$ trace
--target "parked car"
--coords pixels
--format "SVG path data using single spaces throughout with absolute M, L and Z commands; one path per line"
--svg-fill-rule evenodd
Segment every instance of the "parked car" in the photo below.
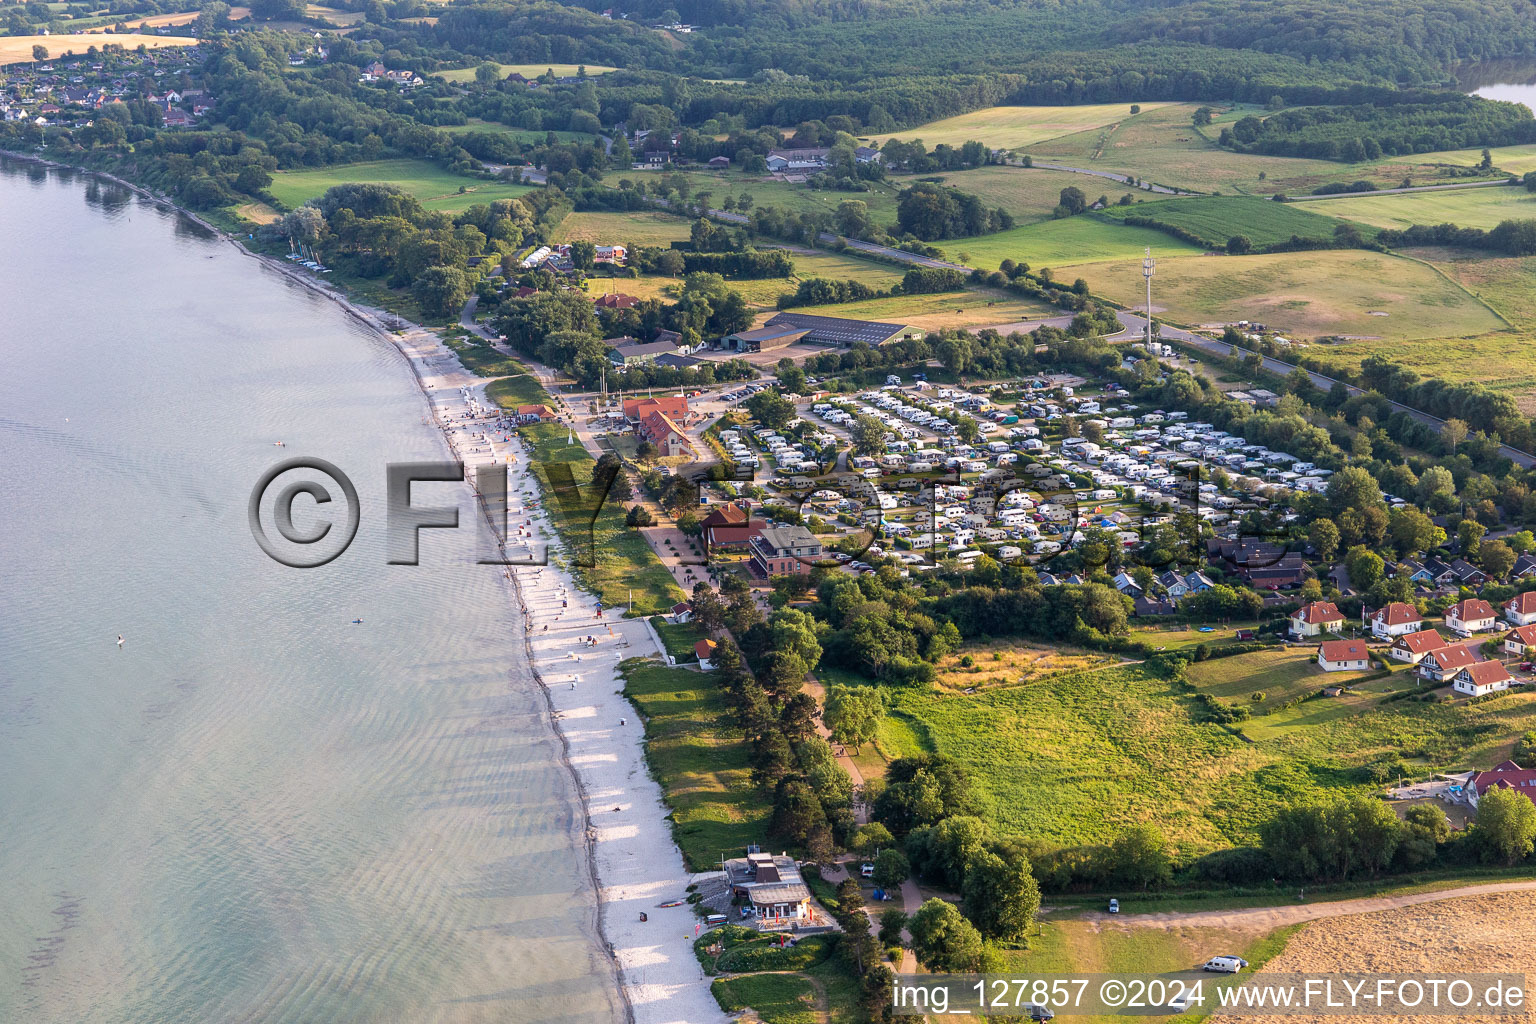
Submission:
M 862 863 L 860 870 L 861 877 L 867 878 L 871 878 L 875 872 L 875 867 L 873 863 Z
M 1032 1021 L 1043 1022 L 1052 1020 L 1055 1015 L 1048 1005 L 1041 1003 L 1027 1003 L 1022 1007 Z
M 1108 908 L 1108 912 L 1112 914 L 1118 914 L 1120 910 L 1118 899 L 1112 899 L 1109 900 Z

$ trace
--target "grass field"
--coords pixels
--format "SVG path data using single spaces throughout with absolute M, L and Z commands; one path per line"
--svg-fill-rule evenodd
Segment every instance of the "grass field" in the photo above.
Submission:
M 840 202 L 851 199 L 865 202 L 872 216 L 881 224 L 894 223 L 896 216 L 897 195 L 907 183 L 899 180 L 871 183 L 871 191 L 856 193 L 812 189 L 805 185 L 745 174 L 735 169 L 668 171 L 665 176 L 681 175 L 687 182 L 691 197 L 701 191 L 711 191 L 710 205 L 718 209 L 727 195 L 737 196 L 744 192 L 750 194 L 755 205 L 799 212 L 810 210 L 835 211 Z M 651 188 L 663 178 L 663 172 L 626 170 L 608 172 L 603 179 L 605 184 L 615 186 L 624 178 L 648 183 Z
M 498 64 L 499 74 L 503 78 L 515 72 L 530 78 L 535 78 L 550 70 L 558 77 L 569 77 L 578 75 L 582 65 L 557 63 L 551 64 Z M 466 82 L 474 80 L 477 67 L 433 72 L 435 76 L 451 82 Z M 585 66 L 587 74 L 594 76 L 608 73 L 618 69 L 614 67 L 590 64 Z
M 1373 196 L 1365 195 L 1313 200 L 1287 207 L 1306 210 L 1381 228 L 1405 228 L 1414 224 L 1431 225 L 1450 223 L 1463 227 L 1490 229 L 1503 220 L 1536 218 L 1536 196 L 1523 188 L 1507 186 Z
M 1257 715 L 1267 705 L 1272 706 L 1284 703 L 1294 698 L 1318 692 L 1324 685 L 1345 685 L 1372 674 L 1368 672 L 1346 672 L 1324 673 L 1316 666 L 1315 651 L 1310 647 L 1299 648 L 1269 649 L 1194 663 L 1187 668 L 1187 675 L 1198 690 L 1231 704 L 1247 706 Z M 1258 692 L 1264 693 L 1264 701 L 1254 702 L 1251 697 Z
M 902 131 L 873 136 L 870 144 L 878 146 L 888 138 L 921 139 L 929 149 L 941 143 L 957 146 L 967 141 L 978 140 L 993 148 L 1013 149 L 1131 118 L 1128 103 L 1066 106 L 1005 106 L 985 108 Z M 1148 103 L 1142 105 L 1143 114 L 1166 104 Z
M 1118 122 L 1112 131 L 1096 127 L 1032 145 L 1027 150 L 1037 160 L 1129 174 L 1169 186 L 1208 192 L 1266 194 L 1303 194 L 1327 182 L 1367 179 L 1383 186 L 1399 184 L 1405 174 L 1428 181 L 1436 176 L 1438 169 L 1415 162 L 1423 158 L 1409 158 L 1405 162 L 1352 165 L 1328 161 L 1232 153 L 1215 143 L 1221 127 L 1251 113 L 1263 117 L 1263 108 L 1248 106 L 1218 108 L 1214 123 L 1202 133 L 1195 130 L 1190 119 L 1200 103 L 1167 104 Z
M 690 236 L 690 222 L 683 218 L 655 211 L 632 211 L 628 212 L 578 212 L 568 215 L 555 230 L 553 241 L 566 242 L 586 240 L 602 244 L 620 243 L 627 245 L 666 246 L 673 241 L 687 240 Z
M 1161 258 L 1201 252 L 1199 248 L 1152 229 L 1112 224 L 1087 214 L 1020 227 L 989 235 L 949 240 L 938 243 L 948 257 L 984 269 L 994 269 L 1006 258 L 1028 263 L 1034 268 L 1109 261 L 1142 256 L 1144 247 L 1151 247 L 1153 256 Z
M 589 278 L 584 286 L 588 294 L 595 296 L 612 293 L 631 295 L 643 299 L 655 298 L 665 302 L 675 302 L 681 290 L 682 278 L 655 275 L 648 275 L 636 278 Z M 728 281 L 730 288 L 741 293 L 749 306 L 760 309 L 773 308 L 780 294 L 794 291 L 794 283 L 785 279 Z
M 987 289 L 969 289 L 961 292 L 895 297 L 817 307 L 796 307 L 794 312 L 901 323 L 931 331 L 946 328 L 979 327 L 1014 323 L 1023 320 L 1059 315 L 1060 311 L 1025 298 Z
M 1096 215 L 1117 220 L 1131 216 L 1150 217 L 1194 233 L 1219 245 L 1235 235 L 1246 235 L 1256 248 L 1289 240 L 1293 236 L 1331 238 L 1339 221 L 1332 205 L 1301 206 L 1251 197 L 1227 196 L 1202 196 L 1166 200 L 1153 204 L 1137 204 L 1125 207 L 1113 206 Z
M 194 11 L 138 17 L 126 17 L 121 20 L 133 29 L 151 29 L 188 24 L 197 20 L 200 12 Z M 102 32 L 107 25 L 85 30 L 90 33 Z M 233 8 L 231 13 L 233 17 Z
M 36 35 L 0 36 L 0 66 L 15 63 L 33 63 L 33 46 L 40 44 L 46 48 L 50 59 L 72 54 L 84 54 L 92 46 L 100 46 L 102 42 L 93 32 L 88 39 L 70 36 Z M 189 37 L 134 33 L 115 34 L 109 42 L 120 44 L 127 50 L 134 50 L 141 44 L 150 49 L 196 45 L 198 39 Z
M 483 132 L 510 136 L 519 142 L 543 143 L 551 133 L 561 142 L 591 142 L 596 137 L 588 133 L 565 131 L 547 132 L 549 131 L 516 128 L 495 122 L 489 122 L 477 119 L 471 119 L 464 125 L 441 126 L 439 130 L 455 134 L 475 132 Z
M 1091 202 L 1102 194 L 1112 203 L 1128 191 L 1140 199 L 1151 201 L 1162 197 L 1109 180 L 1068 172 L 1037 168 L 993 165 L 976 169 L 942 174 L 943 183 L 976 195 L 989 207 L 1001 207 L 1011 213 L 1019 225 L 1050 219 L 1060 200 L 1061 191 L 1070 186 L 1082 189 Z
M 359 11 L 349 11 L 321 5 L 309 4 L 306 8 L 306 13 L 309 17 L 319 19 L 334 25 L 343 27 L 356 25 L 362 21 L 364 17 L 363 13 Z
M 982 644 L 969 644 L 947 656 L 936 665 L 939 675 L 936 685 L 950 691 L 963 692 L 1016 685 L 1033 682 L 1061 672 L 1082 671 L 1111 664 L 1119 659 L 1099 652 L 1069 650 L 1060 648 L 1022 646 L 1010 640 Z
M 1475 167 L 1481 164 L 1482 149 L 1466 149 L 1451 151 L 1439 151 L 1389 158 L 1388 163 L 1445 164 L 1458 167 Z M 1536 168 L 1536 143 L 1516 146 L 1494 148 L 1490 150 L 1494 166 L 1502 171 L 1518 175 Z
M 589 489 L 595 461 L 582 445 L 567 443 L 567 429 L 556 423 L 538 423 L 518 430 L 535 447 L 531 462 L 539 471 L 543 500 L 564 546 L 563 558 L 583 586 L 610 608 L 624 608 L 631 600 L 636 615 L 651 615 L 668 609 L 686 597 L 639 532 L 624 526 L 625 507 L 618 501 L 603 501 L 593 514 Z M 505 409 L 524 404 L 555 403 L 520 362 L 509 358 L 496 368 L 515 375 L 489 383 L 486 396 Z M 566 467 L 580 496 L 569 509 L 551 484 L 555 467 Z
M 709 870 L 724 852 L 740 851 L 749 843 L 760 841 L 771 811 L 771 802 L 763 799 L 750 783 L 750 751 L 739 730 L 726 723 L 731 709 L 712 676 L 685 668 L 669 668 L 658 663 L 632 660 L 624 664 L 625 696 L 634 704 L 645 722 L 647 759 L 671 811 L 674 837 L 692 870 Z
M 1328 250 L 1236 257 L 1215 255 L 1158 260 L 1152 302 L 1177 324 L 1213 324 L 1256 318 L 1285 335 L 1305 338 L 1332 335 L 1405 339 L 1437 339 L 1479 335 L 1502 328 L 1502 323 L 1476 299 L 1423 264 L 1404 258 L 1360 250 Z M 1095 292 L 1135 306 L 1145 301 L 1140 259 L 1058 268 L 1058 278 L 1086 277 Z M 1308 353 L 1325 357 L 1333 350 L 1314 345 Z M 1353 351 L 1353 343 L 1337 351 Z
M 395 185 L 418 199 L 426 209 L 458 212 L 478 203 L 488 203 L 496 199 L 513 198 L 531 191 L 531 187 L 467 177 L 450 173 L 427 161 L 408 159 L 391 159 L 304 170 L 276 172 L 268 192 L 284 206 L 292 208 L 321 195 L 332 186 L 353 182 L 383 183 Z

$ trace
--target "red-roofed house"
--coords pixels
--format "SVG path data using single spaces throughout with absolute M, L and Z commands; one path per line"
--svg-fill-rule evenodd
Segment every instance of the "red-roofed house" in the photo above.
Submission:
M 558 417 L 552 408 L 542 404 L 519 405 L 516 410 L 516 416 L 521 422 L 532 423 L 551 421 Z
M 594 298 L 594 307 L 602 309 L 628 309 L 638 305 L 640 299 L 634 296 L 620 293 L 609 293 L 598 297 Z
M 745 549 L 753 536 L 757 535 L 767 525 L 764 520 L 752 518 L 748 510 L 733 502 L 715 508 L 702 520 L 701 529 L 707 550 L 724 549 Z
M 1347 671 L 1362 670 L 1369 667 L 1369 655 L 1366 642 L 1362 639 L 1332 641 L 1321 644 L 1318 651 L 1317 664 L 1325 671 Z
M 1515 627 L 1504 637 L 1503 648 L 1506 653 L 1518 656 L 1529 656 L 1536 644 L 1536 623 Z
M 1505 760 L 1490 770 L 1474 773 L 1466 790 L 1466 795 L 1475 808 L 1479 798 L 1491 788 L 1513 789 L 1524 793 L 1536 803 L 1536 769 L 1524 769 L 1512 760 Z
M 1411 664 L 1418 664 L 1426 654 L 1448 646 L 1447 642 L 1435 629 L 1418 631 L 1401 635 L 1396 638 L 1389 652 L 1392 659 Z
M 685 395 L 663 395 L 662 396 L 627 399 L 623 404 L 623 414 L 625 419 L 633 423 L 639 424 L 644 422 L 652 412 L 660 411 L 677 422 L 685 422 L 689 415 L 689 405 Z
M 708 639 L 702 639 L 695 643 L 694 648 L 701 671 L 712 671 L 715 667 L 714 657 L 718 646 L 715 641 Z
M 1413 605 L 1401 602 L 1394 602 L 1383 606 L 1370 616 L 1371 632 L 1380 637 L 1391 638 L 1404 634 L 1417 631 L 1421 628 L 1422 617 Z
M 1456 692 L 1475 697 L 1508 689 L 1511 684 L 1512 679 L 1502 663 L 1497 661 L 1488 661 L 1465 667 L 1458 672 L 1452 682 L 1452 689 Z
M 1468 635 L 1493 629 L 1497 617 L 1489 602 L 1480 598 L 1470 598 L 1459 602 L 1447 609 L 1445 619 L 1447 628 L 1459 634 Z
M 670 610 L 668 616 L 669 621 L 674 624 L 683 624 L 691 621 L 693 612 L 691 604 L 684 602 L 673 605 Z
M 1504 616 L 1513 626 L 1522 626 L 1536 623 L 1536 591 L 1528 591 L 1517 595 L 1503 605 Z
M 1303 637 L 1315 636 L 1326 630 L 1333 631 L 1345 621 L 1345 617 L 1332 602 L 1316 601 L 1303 606 L 1290 616 L 1290 631 L 1294 636 Z
M 1428 681 L 1439 683 L 1450 681 L 1461 669 L 1478 662 L 1478 658 L 1469 645 L 1445 646 L 1426 653 L 1419 663 L 1419 675 Z
M 647 440 L 654 444 L 663 458 L 690 454 L 693 446 L 677 423 L 664 413 L 659 411 L 651 411 L 641 425 L 639 432 Z

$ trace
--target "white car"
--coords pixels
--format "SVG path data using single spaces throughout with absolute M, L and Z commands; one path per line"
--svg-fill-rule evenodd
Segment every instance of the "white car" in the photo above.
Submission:
M 1203 966 L 1203 970 L 1208 972 L 1236 974 L 1247 964 L 1241 958 L 1229 956 L 1217 956 L 1207 961 Z
M 871 878 L 875 872 L 875 866 L 871 863 L 862 863 L 860 870 L 861 877 L 867 878 Z
M 1112 914 L 1118 914 L 1120 910 L 1118 899 L 1109 899 L 1108 912 Z

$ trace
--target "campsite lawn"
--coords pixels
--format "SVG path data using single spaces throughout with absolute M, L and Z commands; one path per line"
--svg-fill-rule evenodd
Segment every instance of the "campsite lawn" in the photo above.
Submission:
M 1464 189 L 1374 196 L 1365 194 L 1335 198 L 1310 200 L 1295 204 L 1295 208 L 1380 228 L 1405 228 L 1414 224 L 1425 225 L 1454 224 L 1461 227 L 1491 229 L 1503 220 L 1536 218 L 1536 195 L 1519 186 L 1496 186 Z
M 582 65 L 561 63 L 549 64 L 498 64 L 499 74 L 503 78 L 515 72 L 530 78 L 535 78 L 550 70 L 558 77 L 569 77 L 579 75 Z M 476 67 L 432 72 L 438 77 L 450 82 L 472 82 L 475 78 Z M 608 73 L 618 69 L 614 67 L 591 64 L 585 66 L 587 74 L 594 76 Z
M 996 269 L 1005 257 L 1028 263 L 1034 268 L 1090 263 L 1135 257 L 1139 262 L 1145 247 L 1150 247 L 1154 257 L 1168 257 L 1201 252 L 1199 248 L 1152 229 L 1114 224 L 1085 214 L 1016 228 L 993 234 L 938 242 L 947 257 L 987 270 Z M 960 259 L 962 253 L 968 255 L 970 260 Z
M 1134 204 L 1127 206 L 1112 206 L 1096 215 L 1117 221 L 1127 217 L 1148 217 L 1192 232 L 1216 246 L 1223 246 L 1232 236 L 1245 235 L 1256 248 L 1282 242 L 1294 236 L 1332 239 L 1334 230 L 1341 222 L 1334 206 L 1320 203 L 1305 206 L 1275 202 L 1255 197 L 1223 196 L 1199 196 L 1168 199 L 1152 204 Z
M 647 759 L 671 811 L 674 837 L 692 871 L 710 870 L 723 854 L 736 855 L 750 843 L 761 841 L 772 808 L 750 783 L 750 751 L 739 729 L 729 724 L 730 707 L 711 675 L 683 668 L 670 668 L 653 661 L 630 660 L 624 663 L 625 696 L 635 705 L 645 724 Z
M 284 206 L 293 209 L 336 185 L 356 182 L 391 184 L 416 197 L 426 209 L 459 212 L 475 204 L 524 195 L 531 187 L 452 174 L 427 161 L 410 159 L 389 159 L 311 169 L 275 172 L 268 192 Z
M 1401 257 L 1359 249 L 1239 256 L 1209 255 L 1159 259 L 1153 284 L 1153 305 L 1176 324 L 1225 324 L 1241 319 L 1259 320 L 1288 337 L 1310 338 L 1337 335 L 1393 340 L 1465 337 L 1500 330 L 1505 325 L 1476 298 L 1423 263 Z M 1056 268 L 1058 279 L 1085 276 L 1094 292 L 1135 307 L 1145 301 L 1140 258 Z M 1334 349 L 1312 346 L 1307 353 L 1326 358 L 1334 351 L 1357 361 L 1352 342 Z M 1460 353 L 1445 351 L 1446 358 L 1460 358 Z
M 942 142 L 956 147 L 969 140 L 982 141 L 992 148 L 1012 149 L 1132 118 L 1127 103 L 1060 106 L 1002 106 L 985 108 L 900 131 L 873 136 L 870 144 L 878 146 L 888 138 L 921 139 L 929 149 Z M 1166 104 L 1147 103 L 1142 105 L 1143 114 Z

